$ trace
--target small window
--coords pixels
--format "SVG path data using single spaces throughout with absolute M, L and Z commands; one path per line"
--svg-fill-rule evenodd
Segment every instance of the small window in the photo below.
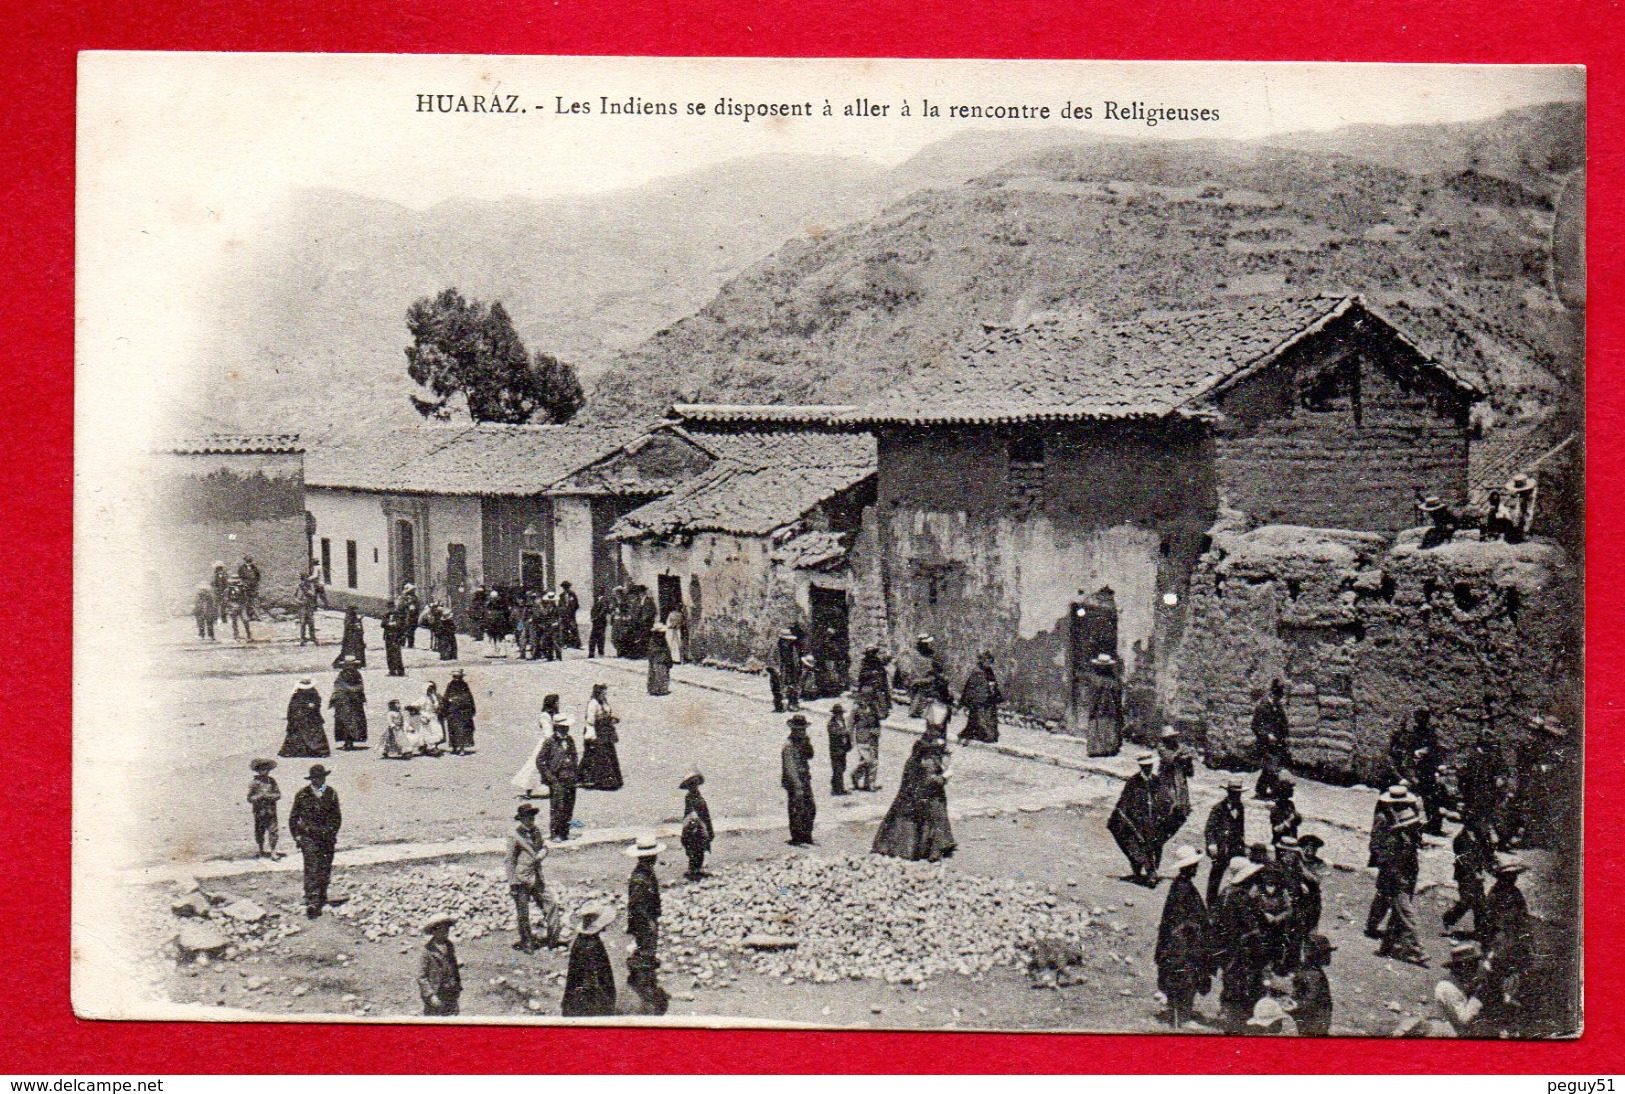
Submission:
M 375 546 L 372 550 L 372 561 L 375 566 L 379 563 L 379 549 Z
M 330 539 L 323 537 L 320 542 L 320 559 L 323 584 L 332 585 L 332 552 Z
M 1008 458 L 1011 465 L 1028 466 L 1042 465 L 1045 460 L 1044 438 L 1040 435 L 1033 434 L 1020 436 L 1010 440 L 1008 447 Z
M 356 540 L 346 540 L 346 583 L 348 588 L 353 589 L 358 588 L 358 554 Z

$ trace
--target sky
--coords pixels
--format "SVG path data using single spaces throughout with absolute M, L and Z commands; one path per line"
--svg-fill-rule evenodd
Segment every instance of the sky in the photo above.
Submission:
M 1477 119 L 1531 103 L 1584 97 L 1581 70 L 1557 67 L 1047 62 L 549 58 L 254 54 L 86 53 L 80 57 L 78 132 L 78 353 L 81 387 L 132 424 L 184 375 L 205 340 L 197 317 L 221 266 L 292 191 L 326 187 L 421 208 L 449 199 L 546 198 L 619 189 L 745 157 L 768 154 L 860 155 L 889 166 L 960 130 L 1002 127 L 1057 128 L 1149 138 L 1247 137 L 1357 123 L 1393 124 Z M 1219 121 L 1146 124 L 1104 118 L 1105 101 L 1217 111 Z M 424 94 L 509 99 L 523 114 L 435 113 L 417 109 Z M 714 113 L 721 98 L 743 103 L 813 103 L 816 117 L 749 120 Z M 1005 122 L 950 117 L 952 105 L 1050 107 L 1050 118 Z M 605 98 L 677 104 L 679 115 L 605 116 Z M 861 100 L 888 108 L 883 116 L 847 116 L 844 108 Z M 1068 103 L 1093 109 L 1088 122 L 1060 117 Z M 559 100 L 588 104 L 591 113 L 559 114 Z M 924 99 L 940 106 L 941 117 L 921 116 Z M 687 113 L 690 102 L 706 105 L 705 115 Z

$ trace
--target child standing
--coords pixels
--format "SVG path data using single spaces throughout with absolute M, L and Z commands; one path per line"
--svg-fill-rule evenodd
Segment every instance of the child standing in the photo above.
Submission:
M 705 876 L 703 869 L 704 859 L 714 839 L 714 830 L 708 806 L 699 790 L 704 781 L 704 776 L 695 770 L 679 784 L 679 788 L 686 791 L 683 822 L 680 838 L 689 862 L 689 868 L 685 876 L 691 881 L 697 881 Z
M 279 786 L 270 773 L 277 765 L 273 759 L 262 758 L 251 761 L 251 770 L 255 773 L 248 790 L 247 799 L 253 816 L 255 837 L 259 857 L 268 857 L 279 860 L 284 856 L 277 851 L 278 837 L 278 811 L 277 804 L 281 796 Z
M 841 796 L 848 793 L 845 783 L 847 755 L 853 747 L 853 737 L 845 717 L 844 709 L 841 703 L 834 703 L 827 725 L 831 770 L 831 795 Z
M 415 749 L 410 748 L 408 742 L 408 733 L 399 699 L 390 699 L 387 704 L 386 723 L 382 745 L 381 758 L 390 759 L 410 759 Z

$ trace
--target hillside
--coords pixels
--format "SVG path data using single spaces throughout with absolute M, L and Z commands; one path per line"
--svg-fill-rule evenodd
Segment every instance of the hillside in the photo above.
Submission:
M 1423 175 L 1330 153 L 1229 142 L 1185 141 L 1078 145 L 1032 155 L 962 187 L 916 193 L 870 220 L 815 239 L 798 239 L 722 288 L 703 309 L 622 356 L 597 384 L 595 414 L 654 411 L 673 401 L 861 401 L 923 362 L 957 352 L 985 321 L 1005 323 L 1055 309 L 1116 319 L 1148 308 L 1187 309 L 1281 291 L 1361 291 L 1435 351 L 1483 380 L 1504 420 L 1544 415 L 1559 399 L 1562 378 L 1573 374 L 1578 319 L 1563 311 L 1549 289 L 1550 201 L 1509 199 L 1508 193 L 1555 193 L 1559 172 L 1535 172 L 1528 154 L 1511 157 L 1529 168 L 1519 179 L 1461 178 L 1456 161 L 1424 156 Z M 1511 147 L 1514 139 L 1496 140 L 1485 122 L 1477 147 Z
M 971 132 L 937 143 L 892 170 L 856 157 L 770 156 L 731 161 L 627 191 L 551 200 L 450 201 L 422 211 L 332 190 L 291 194 L 265 232 L 242 243 L 218 279 L 197 401 L 220 419 L 318 434 L 370 421 L 411 420 L 404 357 L 406 308 L 415 299 L 453 285 L 472 297 L 502 299 L 527 343 L 575 363 L 587 385 L 615 355 L 702 306 L 719 287 L 792 237 L 815 235 L 874 214 L 890 202 L 921 187 L 955 185 L 1015 157 L 1077 139 L 1068 129 L 1027 132 Z

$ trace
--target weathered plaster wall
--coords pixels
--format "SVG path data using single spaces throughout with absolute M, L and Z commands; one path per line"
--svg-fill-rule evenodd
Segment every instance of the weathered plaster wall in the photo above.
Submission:
M 1069 698 L 1070 605 L 1105 586 L 1113 588 L 1119 611 L 1119 653 L 1132 670 L 1136 641 L 1147 651 L 1163 647 L 1177 634 L 1183 608 L 1162 603 L 1165 592 L 1180 593 L 1217 506 L 1209 443 L 1193 423 L 1152 428 L 1124 425 L 1064 426 L 1043 429 L 1044 467 L 1012 467 L 1007 450 L 1014 432 L 985 429 L 896 430 L 881 435 L 877 513 L 892 649 L 905 650 L 922 630 L 937 636 L 956 686 L 982 647 L 993 651 L 1013 710 L 1050 722 L 1064 722 Z
M 1545 541 L 1513 545 L 1462 540 L 1425 551 L 1417 548 L 1417 531 L 1403 532 L 1393 548 L 1379 536 L 1287 526 L 1267 526 L 1245 533 L 1215 532 L 1213 551 L 1203 558 L 1191 581 L 1189 626 L 1178 654 L 1182 686 L 1172 702 L 1180 716 L 1203 723 L 1210 757 L 1220 763 L 1251 759 L 1250 719 L 1256 696 L 1276 676 L 1287 684 L 1294 761 L 1332 777 L 1371 781 L 1381 777 L 1391 736 L 1411 710 L 1428 707 L 1441 745 L 1453 754 L 1477 733 L 1483 698 L 1488 695 L 1506 732 L 1516 732 L 1526 718 L 1564 709 L 1563 680 L 1577 678 L 1578 608 L 1576 577 L 1561 549 Z

